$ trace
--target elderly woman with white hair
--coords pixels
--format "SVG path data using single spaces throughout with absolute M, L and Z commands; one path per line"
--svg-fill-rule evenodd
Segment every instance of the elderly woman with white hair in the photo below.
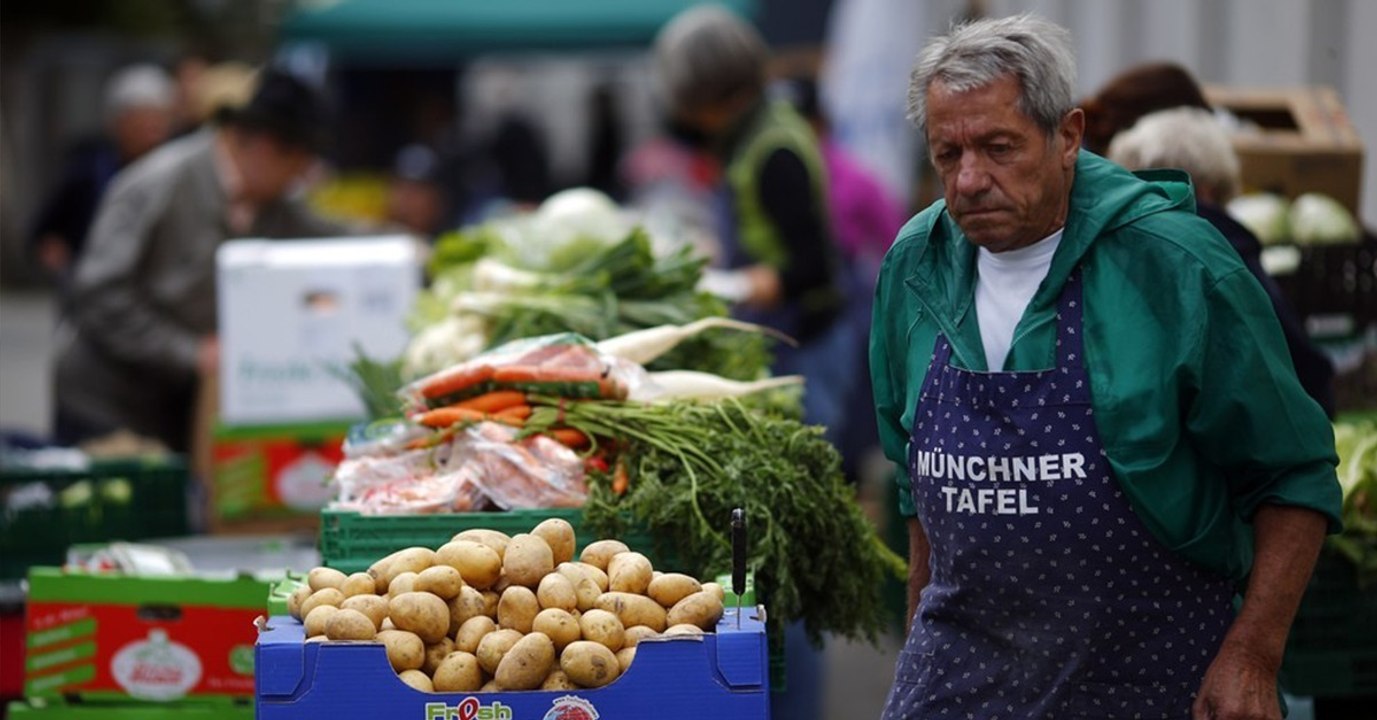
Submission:
M 1261 261 L 1261 243 L 1249 230 L 1230 216 L 1224 207 L 1240 190 L 1240 163 L 1226 132 L 1212 113 L 1198 108 L 1181 107 L 1147 114 L 1131 128 L 1114 136 L 1108 151 L 1108 158 L 1130 170 L 1174 168 L 1186 171 L 1191 177 L 1195 192 L 1197 213 L 1215 227 L 1230 243 L 1266 292 L 1281 324 L 1297 376 L 1306 392 L 1332 417 L 1336 411 L 1332 383 L 1334 372 L 1331 362 L 1311 341 L 1296 313 L 1275 282 L 1264 270 Z

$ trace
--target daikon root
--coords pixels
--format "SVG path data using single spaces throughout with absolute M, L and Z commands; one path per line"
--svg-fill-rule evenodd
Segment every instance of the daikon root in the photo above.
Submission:
M 781 376 L 753 381 L 736 381 L 708 373 L 692 371 L 664 371 L 648 373 L 649 382 L 635 390 L 629 399 L 644 402 L 684 399 L 689 400 L 713 400 L 746 396 L 757 392 L 805 383 L 802 375 Z
M 796 341 L 784 334 L 767 327 L 723 317 L 707 317 L 681 326 L 666 325 L 635 331 L 597 342 L 596 347 L 600 352 L 639 364 L 646 365 L 668 352 L 685 340 L 709 329 L 721 328 L 768 335 L 796 347 Z

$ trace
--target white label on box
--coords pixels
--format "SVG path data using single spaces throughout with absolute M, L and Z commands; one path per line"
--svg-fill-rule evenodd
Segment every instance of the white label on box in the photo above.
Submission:
M 220 419 L 230 425 L 266 424 L 362 418 L 365 409 L 345 377 L 356 346 L 371 357 L 386 361 L 400 355 L 409 339 L 404 320 L 420 287 L 419 263 L 412 239 L 401 237 L 287 241 L 241 240 L 225 243 L 217 253 L 218 305 L 222 353 Z

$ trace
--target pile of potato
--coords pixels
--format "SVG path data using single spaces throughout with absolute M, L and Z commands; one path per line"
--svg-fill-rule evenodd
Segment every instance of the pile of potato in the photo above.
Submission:
M 304 623 L 308 641 L 377 641 L 384 644 L 391 664 L 406 684 L 426 692 L 473 692 L 597 688 L 615 681 L 631 664 L 639 641 L 651 637 L 699 634 L 713 629 L 723 613 L 724 588 L 681 574 L 656 572 L 647 558 L 615 540 L 600 540 L 587 546 L 575 562 L 575 531 L 567 521 L 550 518 L 528 533 L 510 536 L 494 530 L 466 529 L 438 550 L 413 546 L 377 561 L 367 572 L 348 575 L 330 568 L 316 568 L 287 601 L 290 614 Z

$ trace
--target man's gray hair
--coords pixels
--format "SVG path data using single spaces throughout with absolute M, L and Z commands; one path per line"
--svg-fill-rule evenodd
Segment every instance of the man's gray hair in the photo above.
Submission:
M 1199 108 L 1181 107 L 1152 113 L 1143 117 L 1131 128 L 1116 135 L 1109 146 L 1108 158 L 1130 170 L 1154 168 L 1176 168 L 1184 170 L 1191 176 L 1193 184 L 1213 202 L 1221 204 L 1233 198 L 1240 187 L 1240 164 L 1227 133 L 1212 113 Z
M 715 106 L 739 96 L 764 92 L 768 48 L 755 28 L 747 21 L 724 7 L 713 5 L 700 5 L 680 13 L 661 30 L 656 39 L 654 49 L 656 68 L 666 102 L 674 112 L 706 106 Z
M 107 122 L 112 121 L 125 111 L 136 108 L 151 107 L 171 110 L 176 100 L 176 90 L 171 76 L 157 65 L 142 63 L 125 67 L 116 72 L 105 84 L 104 111 Z
M 980 20 L 959 25 L 946 35 L 933 39 L 920 53 L 911 74 L 908 99 L 908 119 L 926 133 L 926 103 L 928 89 L 934 81 L 955 92 L 966 92 L 989 85 L 1007 75 L 1012 75 L 1020 84 L 1019 109 L 1049 134 L 1056 130 L 1066 113 L 1075 107 L 1073 95 L 1076 78 L 1075 59 L 1069 32 L 1064 28 L 1032 14 L 1023 14 L 1005 18 Z

